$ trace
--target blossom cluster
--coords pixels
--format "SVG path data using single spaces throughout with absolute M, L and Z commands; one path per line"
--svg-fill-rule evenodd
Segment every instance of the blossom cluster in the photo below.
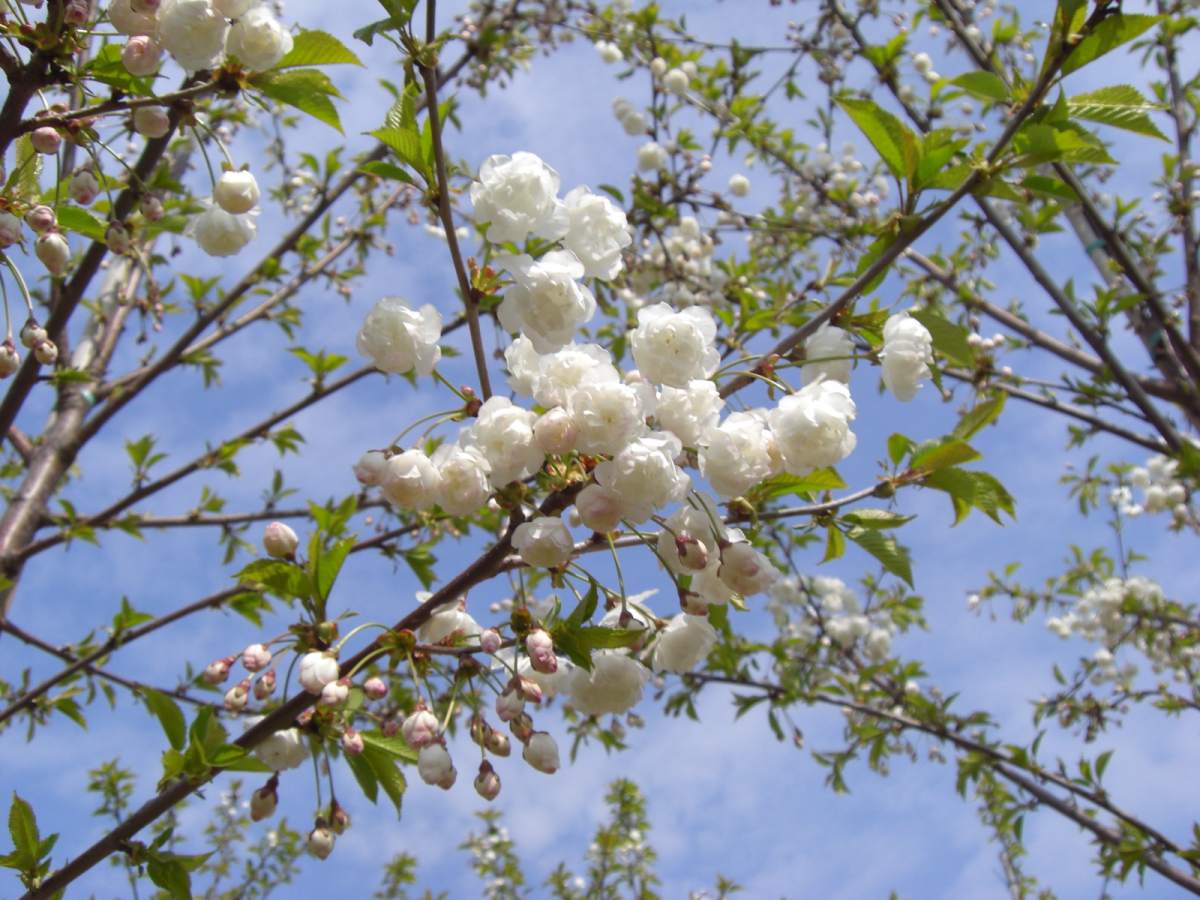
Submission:
M 1114 488 L 1109 499 L 1122 515 L 1132 517 L 1169 511 L 1177 524 L 1196 523 L 1189 504 L 1189 494 L 1187 484 L 1179 477 L 1177 461 L 1165 456 L 1156 454 L 1148 459 L 1144 466 L 1134 467 L 1128 474 L 1129 484 Z M 1140 492 L 1140 499 L 1135 503 L 1134 489 Z
M 768 607 L 782 636 L 809 644 L 818 642 L 825 646 L 836 646 L 843 649 L 858 647 L 871 662 L 881 662 L 889 656 L 895 629 L 893 620 L 880 608 L 865 610 L 856 593 L 840 579 L 822 576 L 791 576 L 780 579 L 770 588 Z

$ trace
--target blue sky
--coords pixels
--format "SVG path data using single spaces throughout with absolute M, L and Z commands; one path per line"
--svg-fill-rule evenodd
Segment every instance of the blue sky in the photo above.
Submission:
M 703 724 L 663 719 L 648 699 L 639 709 L 649 726 L 629 735 L 630 751 L 612 757 L 593 747 L 551 779 L 514 760 L 499 769 L 505 787 L 498 801 L 535 885 L 561 859 L 577 865 L 601 813 L 604 784 L 630 776 L 646 791 L 666 897 L 711 884 L 718 871 L 747 886 L 747 896 L 831 897 L 994 897 L 1003 892 L 994 851 L 970 806 L 953 793 L 953 765 L 898 763 L 886 782 L 860 766 L 851 772 L 849 796 L 835 796 L 822 786 L 823 772 L 807 755 L 777 742 L 754 713 L 735 723 L 727 699 L 715 691 L 703 700 Z M 993 569 L 1019 559 L 1029 583 L 1056 571 L 1070 543 L 1111 546 L 1099 519 L 1081 521 L 1057 478 L 1083 455 L 1066 453 L 1064 425 L 1039 411 L 1010 404 L 1002 427 L 978 436 L 984 467 L 998 475 L 1018 499 L 1018 522 L 1002 529 L 976 515 L 952 530 L 949 506 L 940 493 L 908 491 L 899 508 L 920 518 L 901 535 L 912 551 L 931 631 L 897 639 L 895 651 L 926 662 L 931 683 L 962 694 L 962 706 L 989 708 L 1015 741 L 1031 738 L 1030 701 L 1049 688 L 1052 664 L 1069 667 L 1092 648 L 1050 636 L 1036 617 L 1024 626 L 968 613 L 964 599 Z M 474 166 L 488 154 L 532 149 L 560 171 L 564 188 L 627 181 L 637 141 L 624 135 L 608 108 L 614 95 L 643 100 L 645 81 L 618 82 L 588 45 L 577 42 L 549 58 L 540 58 L 505 91 L 463 102 L 464 131 L 446 136 L 452 154 Z M 201 393 L 196 373 L 168 375 L 86 450 L 71 497 L 86 511 L 124 494 L 130 477 L 122 441 L 153 431 L 172 465 L 304 394 L 304 370 L 275 329 L 252 329 L 225 344 L 222 387 Z M 85 629 L 108 619 L 126 594 L 137 608 L 160 613 L 231 583 L 212 536 L 179 530 L 139 541 L 108 535 L 101 550 L 83 544 L 49 552 L 27 570 L 12 620 L 53 642 L 76 641 Z M 0 747 L 0 789 L 16 788 L 36 805 L 43 831 L 62 831 L 58 852 L 72 854 L 103 832 L 103 823 L 83 817 L 86 769 L 114 756 L 144 773 L 138 796 L 146 797 L 157 776 L 161 734 L 147 715 L 124 700 L 114 716 L 95 708 L 85 746 L 74 724 L 55 722 L 29 747 L 11 730 Z M 403 820 L 360 799 L 347 803 L 356 822 L 326 864 L 306 861 L 302 883 L 278 894 L 299 897 L 343 889 L 349 877 L 367 894 L 393 851 L 417 854 L 423 883 L 463 897 L 478 892 L 458 845 L 481 804 L 470 786 L 469 765 L 461 761 L 459 784 L 448 794 L 412 779 Z M 411 418 L 444 405 L 441 397 L 374 376 L 294 421 L 308 443 L 283 463 L 289 482 L 318 499 L 355 490 L 350 465 L 363 449 L 383 444 Z M 390 232 L 397 254 L 379 258 L 347 302 L 324 288 L 305 291 L 303 344 L 352 356 L 354 336 L 365 312 L 385 292 L 453 312 L 452 276 L 442 243 L 397 219 Z M 1091 750 L 1118 747 L 1107 777 L 1114 794 L 1172 834 L 1182 835 L 1200 796 L 1193 776 L 1197 725 L 1136 714 Z M 259 637 L 242 618 L 213 613 L 191 619 L 114 658 L 112 670 L 153 682 L 172 683 L 187 662 L 198 667 Z M 859 406 L 859 450 L 840 470 L 852 487 L 870 482 L 887 434 L 900 429 L 916 439 L 943 434 L 956 418 L 928 385 L 907 408 L 876 396 L 876 373 L 859 368 L 852 383 Z M 1043 813 L 1028 822 L 1029 869 L 1066 898 L 1099 893 L 1086 841 L 1074 828 Z M 334 604 L 388 622 L 410 607 L 417 586 L 407 571 L 361 553 L 354 558 L 334 593 Z M 355 46 L 369 67 L 330 72 L 352 102 L 342 108 L 349 151 L 366 148 L 389 103 L 375 79 L 401 77 L 387 48 Z M 272 449 L 247 451 L 240 482 L 209 473 L 187 479 L 143 509 L 166 513 L 189 508 L 207 483 L 229 498 L 229 509 L 249 509 L 279 461 Z M 1143 569 L 1181 600 L 1198 575 L 1190 543 L 1145 520 L 1131 527 L 1133 545 L 1153 558 Z M 311 0 L 292 0 L 285 18 L 348 37 L 375 12 L 368 3 L 344 17 Z M 776 10 L 757 2 L 737 27 L 745 41 L 776 41 L 784 21 L 806 15 L 813 3 Z M 1072 236 L 1044 240 L 1039 252 L 1060 276 L 1091 283 L 1092 275 Z M 726 36 L 734 2 L 685 4 L 695 34 L 718 40 Z M 838 746 L 840 715 L 827 709 L 796 712 L 812 750 Z M 299 769 L 283 782 L 284 808 L 296 828 L 311 814 L 311 773 Z M 1072 90 L 1143 79 L 1133 62 L 1126 60 L 1075 75 Z M 119 871 L 100 865 L 79 883 L 79 893 L 121 897 L 128 890 Z M 1029 280 L 1003 260 L 990 271 L 1001 299 L 1036 296 Z M 10 680 L 26 665 L 48 674 L 49 662 L 6 637 L 3 676 Z M 818 570 L 819 552 L 804 559 L 807 571 L 854 579 L 870 568 L 855 552 Z M 235 276 L 256 257 L 248 252 L 227 267 L 198 257 L 185 242 L 182 268 Z M 320 151 L 342 143 L 336 132 L 307 122 L 294 145 Z M 1154 164 L 1161 148 L 1144 139 L 1120 140 L 1121 160 Z M 647 554 L 625 568 L 631 582 L 667 588 Z M 1144 454 L 1099 440 L 1087 452 L 1140 462 Z M 498 584 L 471 596 L 476 616 L 506 591 Z M 1118 175 L 1119 190 L 1135 191 L 1144 166 L 1129 164 Z M 198 827 L 218 788 L 184 812 L 184 822 Z M 248 134 L 232 148 L 236 158 L 254 161 L 260 145 Z M 267 213 L 255 248 L 267 247 L 281 220 Z M 922 240 L 923 251 L 953 239 L 952 223 Z M 44 415 L 44 392 L 22 421 L 35 429 Z M 1072 742 L 1052 732 L 1046 744 L 1073 757 Z M 748 168 L 759 200 L 768 196 L 761 169 Z M 447 543 L 438 572 L 451 575 L 456 549 Z M 1037 372 L 1044 362 L 1012 355 L 1018 371 Z M 966 68 L 933 52 L 943 76 Z M 471 378 L 460 359 L 445 366 L 450 377 Z M 1171 888 L 1154 879 L 1146 894 L 1169 897 Z M 722 184 L 734 165 L 719 162 L 712 183 Z M 896 288 L 885 283 L 879 302 L 893 304 Z M 1121 349 L 1135 359 L 1139 348 L 1121 336 Z M 537 721 L 561 734 L 552 712 Z M 675 601 L 667 595 L 655 607 L 668 614 Z M 1017 4 L 1033 18 L 1043 4 Z M 343 794 L 351 794 L 348 772 L 340 772 Z M 745 628 L 762 628 L 761 617 L 749 616 Z M 474 543 L 457 548 L 465 561 Z

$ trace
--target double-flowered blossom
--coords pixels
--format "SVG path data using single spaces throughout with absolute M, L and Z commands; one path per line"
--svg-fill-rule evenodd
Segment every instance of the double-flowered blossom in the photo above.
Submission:
M 533 474 L 544 462 L 544 452 L 535 444 L 533 427 L 537 417 L 531 411 L 515 406 L 508 398 L 493 396 L 482 405 L 474 424 L 460 432 L 459 441 L 463 446 L 474 447 L 491 466 L 490 480 L 494 487 L 499 487 Z
M 398 297 L 383 297 L 366 316 L 357 338 L 357 348 L 362 355 L 369 357 L 377 368 L 387 373 L 402 374 L 414 369 L 420 375 L 429 375 L 442 357 L 439 343 L 443 321 L 437 310 L 430 304 L 423 305 L 419 310 L 410 308 L 404 300 Z
M 631 441 L 648 430 L 645 421 L 653 410 L 653 391 L 645 385 L 636 386 L 618 382 L 598 382 L 590 381 L 579 386 L 570 396 L 568 407 L 577 428 L 577 449 L 584 453 L 616 454 Z
M 471 185 L 470 196 L 478 222 L 487 223 L 486 238 L 493 243 L 522 242 L 530 235 L 551 240 L 562 238 L 569 226 L 570 218 L 566 206 L 558 197 L 560 181 L 559 174 L 533 153 L 520 151 L 510 155 L 494 155 L 487 158 L 480 167 L 479 179 Z
M 279 22 L 266 6 L 258 5 L 238 17 L 229 32 L 226 47 L 227 52 L 253 71 L 262 71 L 273 68 L 293 47 L 293 37 Z
M 157 42 L 172 55 L 182 68 L 189 72 L 210 68 L 219 63 L 224 53 L 229 25 L 224 15 L 208 0 L 163 0 L 157 15 Z
M 569 560 L 574 549 L 574 542 L 569 530 L 559 517 L 541 516 L 518 526 L 513 533 L 512 545 L 529 566 L 550 568 L 563 564 Z
M 776 408 L 770 411 L 768 419 L 786 470 L 793 474 L 805 474 L 813 469 L 834 465 L 847 457 L 856 446 L 856 437 L 850 429 L 850 422 L 855 418 L 856 408 L 846 385 L 838 381 L 818 380 L 807 385 L 797 393 L 783 397 Z
M 399 508 L 414 510 L 428 509 L 438 502 L 442 475 L 423 451 L 414 448 L 392 456 L 388 461 L 381 485 L 384 496 Z
M 824 377 L 825 379 L 845 383 L 849 382 L 853 361 L 852 357 L 854 346 L 849 334 L 844 330 L 835 326 L 823 325 L 805 341 L 805 359 L 801 372 L 803 380 L 807 384 Z
M 610 460 L 602 463 L 595 469 L 595 477 L 598 484 L 612 491 L 618 496 L 622 517 L 636 523 L 646 521 L 658 510 L 672 503 L 682 500 L 690 485 L 690 477 L 678 467 L 674 461 L 682 448 L 678 440 L 672 433 L 654 432 L 631 441 Z
M 435 450 L 430 460 L 432 466 L 440 474 L 440 481 L 435 493 L 437 505 L 450 515 L 465 516 L 477 511 L 487 500 L 491 491 L 489 480 L 490 465 L 477 448 L 460 446 L 456 444 L 443 444 Z
M 568 192 L 564 201 L 569 217 L 569 227 L 563 239 L 564 246 L 576 256 L 584 266 L 584 276 L 610 280 L 614 278 L 622 271 L 621 251 L 632 243 L 632 238 L 625 214 L 606 197 L 592 193 L 586 186 L 579 186 Z
M 498 260 L 512 275 L 515 282 L 508 290 L 497 311 L 501 326 L 511 332 L 520 332 L 527 336 L 539 353 L 549 353 L 561 349 L 571 342 L 578 328 L 590 320 L 595 313 L 596 301 L 591 291 L 577 280 L 584 275 L 584 265 L 569 251 L 551 251 L 536 260 L 525 254 Z
M 210 204 L 207 209 L 195 216 L 189 223 L 188 232 L 204 252 L 214 257 L 226 257 L 234 255 L 241 251 L 257 234 L 257 226 L 252 214 L 238 215 L 230 214 L 216 204 Z
M 228 213 L 237 214 L 247 213 L 257 205 L 261 194 L 255 178 L 249 170 L 233 170 L 224 172 L 213 188 L 213 201 Z
M 655 643 L 652 658 L 654 671 L 680 673 L 690 671 L 705 658 L 717 641 L 717 633 L 706 617 L 680 613 L 671 619 L 667 626 L 659 635 Z
M 887 388 L 898 400 L 906 402 L 914 398 L 922 380 L 930 376 L 929 366 L 932 361 L 932 338 L 925 326 L 904 311 L 889 317 L 883 328 L 884 346 L 880 353 L 883 379 Z
M 738 412 L 731 413 L 717 428 L 712 429 L 701 438 L 699 458 L 701 472 L 721 497 L 736 497 L 780 471 L 782 461 L 775 437 L 768 428 L 763 411 Z
M 677 312 L 664 302 L 638 310 L 638 327 L 630 333 L 630 342 L 634 359 L 642 376 L 655 384 L 684 388 L 694 379 L 705 379 L 712 375 L 720 365 L 720 353 L 715 349 L 716 325 L 710 312 L 694 306 Z
M 665 386 L 660 389 L 657 400 L 655 416 L 659 428 L 673 433 L 684 447 L 697 447 L 702 437 L 709 431 L 717 427 L 724 402 L 715 384 L 707 379 L 693 379 L 683 388 Z
M 644 686 L 650 675 L 649 670 L 625 651 L 595 651 L 592 655 L 592 670 L 577 669 L 569 690 L 571 705 L 586 715 L 624 714 L 641 700 Z

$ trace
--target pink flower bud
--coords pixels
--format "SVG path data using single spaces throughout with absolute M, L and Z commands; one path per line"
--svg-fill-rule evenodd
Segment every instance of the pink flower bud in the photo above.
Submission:
M 249 680 L 243 680 L 227 691 L 224 698 L 224 705 L 226 710 L 234 714 L 239 713 L 245 708 L 248 700 L 250 688 L 250 684 Z
M 58 360 L 58 347 L 53 341 L 45 340 L 34 346 L 34 355 L 38 362 L 43 365 L 52 365 Z
M 535 732 L 526 743 L 522 755 L 526 762 L 539 771 L 548 774 L 552 774 L 557 771 L 560 766 L 559 752 L 556 743 L 551 735 L 545 732 Z
M 418 757 L 418 771 L 420 776 L 425 783 L 448 790 L 455 783 L 457 774 L 449 754 L 444 745 L 440 743 L 432 743 L 421 748 Z
M 704 543 L 685 533 L 681 532 L 676 536 L 675 543 L 676 551 L 680 562 L 685 568 L 695 571 L 703 571 L 708 565 L 708 551 Z
M 542 688 L 537 682 L 525 677 L 519 677 L 515 679 L 515 685 L 517 690 L 526 701 L 536 704 L 540 704 L 543 694 Z
M 147 106 L 137 108 L 133 114 L 133 128 L 139 134 L 145 137 L 153 139 L 160 138 L 166 135 L 170 129 L 170 120 L 166 109 L 160 106 Z
M 128 72 L 135 77 L 141 77 L 153 74 L 158 67 L 162 57 L 163 49 L 154 39 L 147 35 L 137 35 L 129 38 L 122 52 L 122 62 Z
M 501 636 L 497 630 L 489 628 L 481 632 L 480 637 L 480 647 L 483 652 L 489 654 L 495 654 L 501 646 L 502 642 Z
M 253 792 L 250 798 L 250 816 L 253 822 L 260 821 L 273 815 L 277 807 L 278 797 L 275 785 L 278 784 L 273 777 L 267 784 Z
M 387 696 L 389 692 L 388 684 L 381 678 L 377 677 L 372 677 L 363 682 L 363 689 L 365 694 L 369 699 L 376 700 L 381 699 Z
M 527 714 L 522 712 L 513 717 L 509 724 L 510 730 L 514 736 L 523 743 L 527 741 L 533 733 L 533 725 L 531 717 Z
M 6 378 L 10 376 L 19 368 L 20 362 L 20 357 L 14 346 L 10 340 L 5 340 L 0 346 L 0 378 Z
M 0 249 L 6 249 L 20 241 L 22 236 L 21 220 L 10 212 L 0 212 Z
M 216 685 L 222 683 L 227 677 L 234 661 L 234 657 L 228 657 L 215 660 L 206 667 L 203 673 L 203 680 L 210 685 Z
M 254 694 L 256 698 L 261 701 L 267 699 L 273 692 L 276 685 L 276 674 L 273 669 L 268 671 L 258 678 L 254 685 Z
M 271 653 L 262 643 L 256 643 L 248 646 L 244 649 L 241 659 L 243 667 L 250 672 L 258 672 L 267 668 L 273 658 Z
M 35 243 L 35 252 L 37 256 L 52 276 L 60 277 L 67 271 L 70 261 L 70 249 L 66 238 L 59 232 L 52 230 L 40 234 Z
M 481 797 L 490 802 L 499 794 L 501 787 L 500 778 L 488 761 L 484 760 L 474 781 L 475 790 Z
M 48 333 L 33 319 L 29 319 L 22 328 L 19 335 L 21 343 L 26 347 L 32 349 L 38 344 L 48 339 Z
M 350 682 L 348 678 L 343 678 L 326 684 L 322 690 L 318 704 L 327 707 L 339 707 L 347 701 L 349 694 Z
M 263 546 L 267 553 L 273 557 L 287 559 L 292 558 L 299 544 L 299 539 L 294 530 L 282 522 L 276 521 L 270 523 L 265 527 L 262 540 Z
M 100 193 L 100 185 L 98 180 L 90 169 L 81 169 L 73 175 L 69 185 L 69 193 L 71 197 L 77 204 L 85 206 L 90 205 Z
M 473 742 L 482 747 L 485 745 L 487 737 L 491 730 L 487 722 L 480 716 L 476 715 L 471 718 L 469 725 L 469 734 Z
M 763 555 L 756 550 L 747 542 L 743 541 L 725 545 L 721 551 L 721 562 L 717 572 L 719 578 L 726 586 L 740 594 L 747 596 L 766 590 L 778 578 L 778 572 Z
M 30 140 L 33 147 L 37 152 L 46 155 L 52 155 L 56 153 L 61 145 L 62 139 L 57 129 L 49 126 L 43 126 L 33 130 L 30 134 Z
M 69 0 L 64 9 L 64 22 L 69 25 L 76 26 L 81 26 L 86 24 L 91 17 L 93 11 L 91 4 L 85 0 Z
M 389 717 L 382 722 L 381 729 L 382 734 L 386 737 L 394 737 L 400 733 L 402 724 L 400 720 L 394 717 Z
M 105 234 L 105 243 L 112 252 L 119 255 L 124 255 L 129 252 L 131 245 L 129 232 L 122 223 L 113 221 L 108 224 Z
M 438 719 L 421 704 L 420 704 L 404 721 L 401 730 L 406 742 L 415 749 L 421 749 L 435 742 L 440 734 Z
M 339 667 L 336 659 L 331 653 L 324 651 L 315 651 L 305 654 L 301 659 L 300 664 L 299 681 L 306 691 L 313 694 L 321 694 L 326 685 L 336 681 L 339 675 Z
M 51 207 L 43 205 L 39 205 L 30 210 L 25 217 L 26 223 L 37 233 L 43 233 L 55 227 L 57 223 L 55 213 Z
M 553 642 L 549 634 L 544 629 L 536 629 L 528 634 L 525 642 L 531 665 L 535 671 L 545 674 L 554 674 L 557 670 L 557 659 L 554 652 Z
M 504 758 L 509 756 L 511 751 L 510 742 L 507 736 L 501 732 L 493 730 L 487 734 L 485 741 L 485 746 L 486 750 L 496 756 Z
M 139 200 L 139 209 L 147 221 L 154 222 L 160 221 L 163 217 L 165 212 L 161 199 L 156 194 L 146 194 Z
M 498 717 L 503 722 L 510 722 L 523 712 L 525 700 L 520 692 L 510 685 L 506 690 L 497 696 L 495 706 Z
M 342 738 L 342 746 L 343 750 L 347 756 L 356 756 L 362 753 L 365 747 L 365 743 L 361 734 L 354 729 L 347 727 L 343 733 Z
M 335 841 L 335 836 L 329 828 L 322 824 L 311 831 L 307 841 L 307 849 L 309 853 L 319 859 L 324 860 L 331 854 Z

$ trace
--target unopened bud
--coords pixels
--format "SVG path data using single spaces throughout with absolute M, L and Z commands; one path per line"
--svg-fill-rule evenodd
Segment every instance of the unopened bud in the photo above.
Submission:
M 554 652 L 553 642 L 549 634 L 543 629 L 536 629 L 528 634 L 525 642 L 531 665 L 534 670 L 546 674 L 554 674 L 557 670 L 557 659 Z
M 268 783 L 253 792 L 250 798 L 250 814 L 252 821 L 260 821 L 273 815 L 276 809 L 278 801 L 276 786 L 277 782 L 274 777 Z
M 81 26 L 86 24 L 90 19 L 92 12 L 91 4 L 85 0 L 70 0 L 64 7 L 63 15 L 64 23 L 73 26 Z
M 156 222 L 162 219 L 165 213 L 162 201 L 156 194 L 146 194 L 139 200 L 139 209 L 147 221 Z
M 241 712 L 245 707 L 247 703 L 251 686 L 249 680 L 243 680 L 237 684 L 226 692 L 224 699 L 224 706 L 227 711 L 236 714 Z
M 452 762 L 450 755 L 444 745 L 440 743 L 433 743 L 421 748 L 418 757 L 418 771 L 421 778 L 428 784 L 448 790 L 455 783 L 457 774 Z
M 39 235 L 35 242 L 35 253 L 51 275 L 59 278 L 67 271 L 70 261 L 70 248 L 65 236 L 55 230 L 50 230 Z
M 509 726 L 513 736 L 523 743 L 527 741 L 533 733 L 533 725 L 531 717 L 527 714 L 522 712 L 510 719 Z
M 34 351 L 34 355 L 38 362 L 43 365 L 52 365 L 58 360 L 58 347 L 53 341 L 45 340 L 35 346 Z
M 10 340 L 5 340 L 0 346 L 0 378 L 6 378 L 10 376 L 19 368 L 20 362 L 20 356 L 15 347 Z
M 56 216 L 52 208 L 44 205 L 38 205 L 25 214 L 25 223 L 38 234 L 43 233 L 55 227 L 57 223 Z
M 261 701 L 266 699 L 274 692 L 277 676 L 273 669 L 268 671 L 258 678 L 254 685 L 254 692 L 255 698 Z
M 559 768 L 560 764 L 558 747 L 552 736 L 545 732 L 535 732 L 527 741 L 522 753 L 523 758 L 534 768 L 543 773 L 552 774 Z
M 695 571 L 703 571 L 708 565 L 708 548 L 699 540 L 686 533 L 681 533 L 676 536 L 675 543 L 676 551 L 680 562 L 685 568 Z
M 241 659 L 243 667 L 250 672 L 258 672 L 267 668 L 272 658 L 271 652 L 262 643 L 257 643 L 247 646 L 243 651 Z
M 487 751 L 498 757 L 509 757 L 511 750 L 509 738 L 500 731 L 491 730 L 486 737 L 484 745 Z
M 299 539 L 294 530 L 283 522 L 275 521 L 270 523 L 265 527 L 262 540 L 263 546 L 267 553 L 273 557 L 287 559 L 292 558 L 299 544 Z
M 351 818 L 348 812 L 335 801 L 330 816 L 330 826 L 336 835 L 340 835 L 350 828 L 351 822 Z
M 401 729 L 406 742 L 415 749 L 420 749 L 435 742 L 440 734 L 438 719 L 421 704 L 420 704 L 405 720 Z
M 26 347 L 32 349 L 38 344 L 48 339 L 48 335 L 45 329 L 38 324 L 35 319 L 29 319 L 22 328 L 19 335 L 21 343 Z
M 158 67 L 162 57 L 163 49 L 155 40 L 148 35 L 136 35 L 129 38 L 121 54 L 122 63 L 130 74 L 136 77 L 143 77 L 153 74 Z
M 480 647 L 483 653 L 494 654 L 500 649 L 502 642 L 499 632 L 495 629 L 489 628 L 481 632 L 480 637 Z
M 525 700 L 521 693 L 510 684 L 502 693 L 497 696 L 495 706 L 498 717 L 503 722 L 510 722 L 523 712 Z
M 324 685 L 317 705 L 328 707 L 338 707 L 344 704 L 349 696 L 350 682 L 349 678 L 342 678 Z
M 88 206 L 93 202 L 100 192 L 100 185 L 98 180 L 91 170 L 85 168 L 78 171 L 72 176 L 69 186 L 69 193 L 73 201 L 82 206 Z
M 474 781 L 475 790 L 481 797 L 490 802 L 499 794 L 501 787 L 500 778 L 488 761 L 484 759 L 481 763 L 479 771 Z
M 22 236 L 21 220 L 11 213 L 0 211 L 0 250 L 6 249 L 20 241 Z
M 357 480 L 365 486 L 376 486 L 382 483 L 384 475 L 387 470 L 387 459 L 382 451 L 372 450 L 363 454 L 353 466 L 353 471 Z
M 335 841 L 335 835 L 329 828 L 322 823 L 313 829 L 307 840 L 307 849 L 309 853 L 319 859 L 324 860 L 331 854 Z
M 108 224 L 105 234 L 105 242 L 110 251 L 119 255 L 127 255 L 131 247 L 131 241 L 129 231 L 122 223 L 113 221 Z
M 516 688 L 524 699 L 529 702 L 536 704 L 540 703 L 543 695 L 542 687 L 536 682 L 531 679 L 523 677 L 518 677 L 514 679 Z
M 225 657 L 213 661 L 206 667 L 203 673 L 203 680 L 210 685 L 214 685 L 222 683 L 228 676 L 230 669 L 234 662 L 235 657 Z
M 146 106 L 137 108 L 133 113 L 133 129 L 142 136 L 153 139 L 160 138 L 166 135 L 170 129 L 170 120 L 166 109 L 160 106 Z
M 374 700 L 382 699 L 387 696 L 389 692 L 389 688 L 386 682 L 381 678 L 374 676 L 367 679 L 363 684 L 363 691 L 367 698 Z
M 40 154 L 49 155 L 57 153 L 62 142 L 62 138 L 56 128 L 48 126 L 43 126 L 33 130 L 30 134 L 30 141 L 34 149 Z
M 388 717 L 381 723 L 381 732 L 386 737 L 394 737 L 400 733 L 402 722 L 395 717 Z
M 365 743 L 361 734 L 353 728 L 346 728 L 342 736 L 342 747 L 347 756 L 356 756 L 362 753 L 365 748 Z

